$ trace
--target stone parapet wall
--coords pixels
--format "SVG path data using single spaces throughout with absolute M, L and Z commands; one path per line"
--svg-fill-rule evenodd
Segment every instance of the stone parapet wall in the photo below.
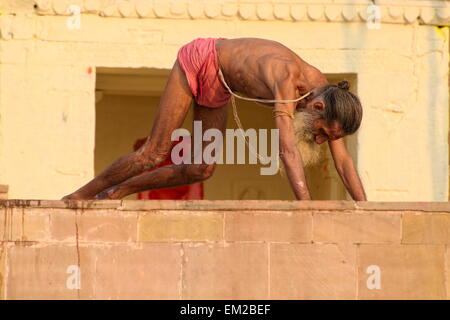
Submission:
M 6 299 L 237 299 L 448 299 L 450 295 L 450 203 L 390 203 L 339 201 L 93 201 L 76 202 L 25 200 L 0 201 L 0 297 Z M 79 290 L 75 279 L 81 279 Z

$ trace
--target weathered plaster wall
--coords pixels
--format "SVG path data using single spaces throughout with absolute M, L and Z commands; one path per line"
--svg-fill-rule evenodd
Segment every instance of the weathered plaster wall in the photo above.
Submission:
M 63 202 L 59 201 L 0 201 L 0 298 L 12 299 L 267 299 L 450 299 L 450 206 L 446 203 L 362 203 L 330 201 L 324 202 L 268 201 L 134 201 Z M 74 268 L 80 267 L 81 290 L 74 289 Z M 373 268 L 378 268 L 379 289 L 373 287 Z
M 165 2 L 119 1 L 105 7 L 101 1 L 73 1 L 82 7 L 80 30 L 67 28 L 68 16 L 64 16 L 69 1 L 36 1 L 37 8 L 30 8 L 34 1 L 5 2 L 0 20 L 0 183 L 10 185 L 9 198 L 57 199 L 88 181 L 94 175 L 95 91 L 95 67 L 136 68 L 144 67 L 171 68 L 180 45 L 199 37 L 260 37 L 280 41 L 325 73 L 357 73 L 359 94 L 364 106 L 364 120 L 356 139 L 358 167 L 370 200 L 427 201 L 446 201 L 448 193 L 448 27 L 439 28 L 434 25 L 448 25 L 450 17 L 448 2 L 440 1 L 422 2 L 377 1 L 383 9 L 381 30 L 369 30 L 365 22 L 368 1 L 355 1 L 356 5 L 343 1 L 298 2 L 282 1 L 271 4 L 254 1 L 239 1 L 206 3 L 181 1 Z

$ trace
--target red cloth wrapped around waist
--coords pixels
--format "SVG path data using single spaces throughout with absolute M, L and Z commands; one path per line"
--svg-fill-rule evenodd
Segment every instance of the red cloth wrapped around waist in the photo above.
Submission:
M 217 107 L 222 106 L 228 103 L 230 98 L 230 94 L 226 89 L 220 80 L 218 73 L 218 66 L 217 53 L 215 45 L 216 40 L 225 40 L 225 38 L 198 38 L 180 48 L 178 55 L 178 61 L 186 76 L 192 93 L 195 98 L 196 102 L 200 105 L 208 107 Z

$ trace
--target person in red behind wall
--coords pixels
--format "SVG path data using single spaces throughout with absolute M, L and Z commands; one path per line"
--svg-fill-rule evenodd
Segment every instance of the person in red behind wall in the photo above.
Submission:
M 202 200 L 204 195 L 203 188 L 203 182 L 198 182 L 193 184 L 170 188 L 142 191 L 138 193 L 138 199 L 169 200 Z M 161 167 L 173 164 L 170 155 L 168 158 L 156 167 L 146 171 L 144 173 L 150 172 L 160 167 Z M 143 138 L 136 141 L 133 147 L 134 151 L 137 151 L 147 140 L 147 138 Z M 171 148 L 172 148 L 176 145 L 182 141 L 190 143 L 190 136 L 180 137 L 179 141 L 174 141 Z M 181 151 L 179 156 L 183 156 Z

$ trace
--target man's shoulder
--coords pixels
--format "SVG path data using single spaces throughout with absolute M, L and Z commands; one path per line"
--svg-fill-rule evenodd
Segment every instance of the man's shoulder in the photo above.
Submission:
M 298 77 L 302 72 L 302 68 L 300 64 L 292 58 L 288 56 L 276 54 L 270 54 L 265 56 L 262 62 L 261 62 L 266 72 L 276 77 Z

